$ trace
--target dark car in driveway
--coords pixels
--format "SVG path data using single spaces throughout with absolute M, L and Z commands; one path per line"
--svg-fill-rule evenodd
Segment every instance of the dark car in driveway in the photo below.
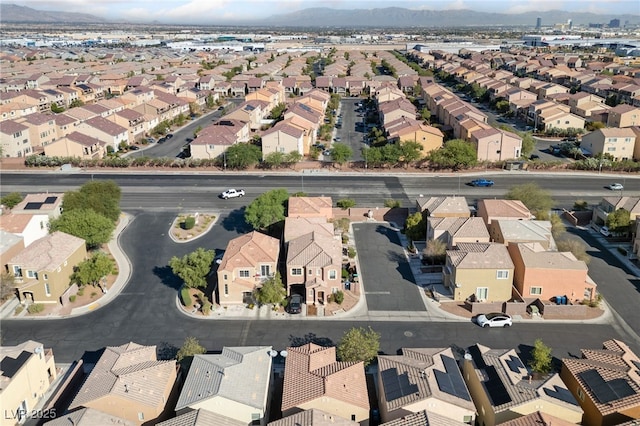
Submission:
M 489 187 L 494 185 L 494 183 L 492 180 L 484 179 L 477 179 L 473 180 L 469 183 L 471 186 L 478 187 Z
M 290 314 L 298 314 L 302 312 L 302 296 L 298 294 L 293 294 L 290 298 L 288 305 L 287 304 L 287 309 Z

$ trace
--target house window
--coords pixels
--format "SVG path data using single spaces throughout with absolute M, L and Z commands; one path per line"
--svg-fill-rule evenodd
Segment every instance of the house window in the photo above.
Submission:
M 22 277 L 22 270 L 20 266 L 15 265 L 13 266 L 14 276 L 17 277 Z
M 488 294 L 488 287 L 478 287 L 476 290 L 476 296 L 477 300 L 483 301 L 487 300 Z
M 66 267 L 68 263 L 65 259 L 63 266 L 64 265 Z
M 251 275 L 250 274 L 249 270 L 240 270 L 239 273 L 239 277 L 243 278 L 247 278 Z
M 37 279 L 37 274 L 36 272 L 31 270 L 27 270 L 27 277 L 33 279 Z
M 224 274 L 223 277 L 224 280 L 227 280 L 228 278 L 227 274 Z
M 317 274 L 315 275 L 320 276 L 322 275 L 322 269 L 319 268 L 317 271 Z
M 261 424 L 260 419 L 261 416 L 260 413 L 252 413 L 252 420 L 251 424 L 254 425 L 259 425 Z
M 291 275 L 294 276 L 301 276 L 302 274 L 302 269 L 300 268 L 292 268 L 291 271 Z
M 270 265 L 261 265 L 261 276 L 269 276 L 270 274 Z
M 46 296 L 51 296 L 50 288 L 49 283 L 46 283 L 45 281 L 44 286 Z
M 44 280 L 48 280 L 48 274 L 43 274 L 43 278 Z
M 229 291 L 228 284 L 224 284 L 224 295 L 227 296 L 229 295 Z
M 142 412 L 138 412 L 138 419 L 141 421 L 145 420 L 144 419 L 144 413 Z
M 508 279 L 509 275 L 509 271 L 507 270 L 498 270 L 496 276 L 497 279 Z
M 530 290 L 530 294 L 533 295 L 541 295 L 542 293 L 542 287 L 531 287 Z
M 469 415 L 465 415 L 464 417 L 463 415 L 463 422 L 469 424 L 471 424 L 473 421 L 473 416 Z
M 335 280 L 337 277 L 337 271 L 335 270 L 330 270 L 328 273 L 328 278 L 331 280 Z

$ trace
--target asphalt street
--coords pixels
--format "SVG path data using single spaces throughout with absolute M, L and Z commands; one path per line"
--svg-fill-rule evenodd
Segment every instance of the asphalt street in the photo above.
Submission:
M 180 284 L 167 267 L 168 260 L 175 255 L 180 256 L 199 247 L 222 250 L 229 239 L 248 230 L 242 219 L 244 206 L 265 190 L 281 187 L 299 191 L 299 176 L 146 174 L 104 174 L 93 174 L 94 179 L 115 179 L 123 191 L 122 208 L 136 217 L 120 237 L 121 245 L 133 265 L 131 279 L 120 295 L 109 304 L 83 316 L 66 319 L 44 320 L 3 320 L 0 324 L 3 345 L 14 345 L 26 339 L 34 339 L 54 348 L 57 362 L 69 362 L 106 345 L 118 345 L 129 341 L 158 345 L 160 353 L 169 354 L 182 344 L 186 336 L 196 336 L 209 351 L 220 351 L 223 346 L 244 345 L 271 345 L 279 349 L 311 340 L 321 343 L 337 342 L 345 331 L 353 326 L 370 326 L 382 335 L 381 350 L 385 353 L 395 353 L 402 347 L 454 345 L 460 347 L 480 343 L 496 348 L 515 347 L 525 351 L 539 337 L 554 349 L 554 355 L 559 358 L 577 354 L 579 349 L 586 347 L 599 348 L 605 339 L 620 338 L 637 350 L 639 342 L 634 337 L 640 327 L 637 287 L 639 282 L 620 271 L 614 257 L 596 253 L 589 270 L 602 291 L 627 323 L 610 325 L 537 322 L 518 323 L 510 329 L 483 330 L 471 323 L 403 321 L 364 321 L 354 318 L 339 320 L 293 320 L 289 321 L 201 320 L 182 315 L 175 307 L 176 291 Z M 458 177 L 420 176 L 304 176 L 304 190 L 312 195 L 351 196 L 362 206 L 379 205 L 387 198 L 400 199 L 405 206 L 413 205 L 419 195 L 451 194 Z M 496 187 L 487 189 L 460 186 L 460 190 L 474 194 L 478 197 L 501 196 L 509 185 L 533 180 L 572 201 L 579 197 L 597 201 L 604 195 L 613 194 L 603 188 L 612 177 L 588 175 L 557 177 L 532 174 L 508 174 L 504 181 L 496 177 Z M 2 192 L 64 191 L 76 188 L 91 178 L 91 174 L 31 173 L 2 173 Z M 218 222 L 206 236 L 186 244 L 175 244 L 167 235 L 172 220 L 180 211 L 222 211 Z M 386 248 L 391 240 L 385 233 L 363 236 L 366 226 L 356 230 L 363 242 L 369 237 L 374 239 L 357 247 L 362 257 L 375 244 Z M 249 195 L 241 199 L 223 201 L 217 198 L 218 192 L 228 187 L 244 188 Z M 625 193 L 639 195 L 637 178 L 627 177 Z M 374 290 L 381 273 L 364 271 L 365 278 Z M 403 275 L 402 271 L 387 271 L 391 280 Z M 387 258 L 398 255 L 394 250 L 388 248 Z M 617 299 L 614 292 L 626 289 Z M 416 287 L 407 287 L 405 291 L 417 291 Z M 408 280 L 401 285 L 412 286 Z M 400 247 L 392 241 L 391 247 Z
M 362 279 L 366 284 L 365 291 L 368 310 L 374 316 L 376 311 L 399 311 L 406 312 L 425 311 L 426 308 L 419 293 L 420 290 L 413 278 L 410 266 L 405 256 L 397 231 L 388 225 L 379 223 L 361 223 L 353 225 L 357 251 L 360 262 L 360 272 Z

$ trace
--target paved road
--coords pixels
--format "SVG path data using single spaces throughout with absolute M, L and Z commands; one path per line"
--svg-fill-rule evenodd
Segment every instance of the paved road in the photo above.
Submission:
M 362 161 L 363 159 L 361 151 L 362 147 L 366 146 L 363 141 L 363 137 L 365 134 L 363 128 L 356 129 L 356 122 L 362 122 L 362 117 L 358 117 L 356 111 L 356 104 L 363 100 L 360 98 L 342 98 L 341 103 L 342 128 L 336 130 L 336 134 L 341 138 L 340 142 L 350 147 L 353 153 L 352 157 L 352 161 Z
M 373 223 L 360 223 L 353 225 L 356 247 L 360 263 L 361 276 L 366 285 L 365 291 L 367 306 L 371 315 L 375 317 L 375 311 L 400 311 L 405 312 L 420 311 L 424 312 L 426 309 L 406 258 L 397 232 L 387 224 Z

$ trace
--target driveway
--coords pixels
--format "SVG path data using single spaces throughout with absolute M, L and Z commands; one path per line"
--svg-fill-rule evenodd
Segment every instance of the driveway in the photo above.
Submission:
M 367 305 L 370 314 L 376 314 L 371 311 L 426 311 L 419 288 L 414 281 L 410 266 L 405 256 L 398 233 L 389 225 L 384 223 L 358 223 L 353 225 L 356 248 L 360 262 L 360 273 L 364 286 Z

